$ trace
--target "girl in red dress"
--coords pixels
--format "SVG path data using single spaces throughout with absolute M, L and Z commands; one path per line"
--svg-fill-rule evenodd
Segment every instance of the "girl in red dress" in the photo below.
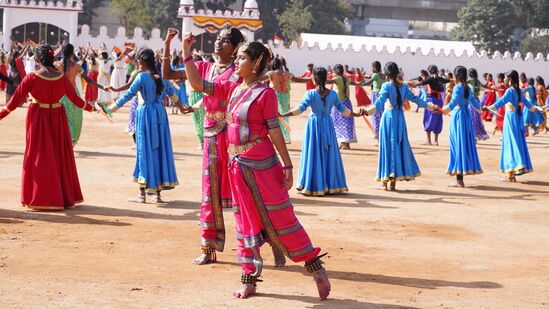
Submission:
M 497 131 L 502 132 L 503 132 L 504 119 L 505 113 L 505 109 L 504 107 L 500 107 L 497 111 L 496 121 L 496 125 L 493 132 L 493 136 Z M 504 82 L 505 74 L 501 73 L 499 74 L 498 75 L 498 83 L 496 91 L 497 95 L 498 98 L 503 96 L 507 88 L 507 87 Z
M 330 291 L 330 283 L 319 256 L 320 248 L 313 246 L 308 235 L 295 216 L 292 203 L 288 194 L 293 182 L 292 163 L 282 135 L 278 118 L 277 98 L 274 90 L 258 82 L 272 56 L 268 48 L 258 42 L 245 43 L 239 50 L 235 62 L 235 73 L 243 79 L 243 83 L 239 84 L 229 80 L 212 82 L 203 79 L 192 59 L 190 48 L 195 38 L 190 34 L 184 37 L 183 48 L 185 59 L 187 77 L 193 88 L 208 95 L 228 102 L 226 120 L 228 124 L 227 133 L 229 158 L 229 178 L 232 194 L 237 234 L 238 260 L 242 265 L 241 288 L 234 292 L 236 298 L 246 298 L 256 293 L 256 284 L 263 268 L 263 261 L 260 254 L 260 246 L 266 242 L 275 246 L 294 262 L 305 262 L 306 269 L 313 274 L 321 300 L 325 299 Z M 275 148 L 284 163 L 282 167 Z
M 371 104 L 371 101 L 367 93 L 363 88 L 361 84 L 365 77 L 366 78 L 365 74 L 362 74 L 359 68 L 356 68 L 353 77 L 354 81 L 358 84 L 355 87 L 355 95 L 357 102 L 357 106 L 359 107 L 363 106 L 367 106 Z
M 74 207 L 78 203 L 83 202 L 74 156 L 68 122 L 63 105 L 59 103 L 61 98 L 66 95 L 75 105 L 87 111 L 95 111 L 94 107 L 83 101 L 76 93 L 71 83 L 63 74 L 56 71 L 54 64 L 54 52 L 49 45 L 41 45 L 38 49 L 38 58 L 41 69 L 26 76 L 17 88 L 12 98 L 0 111 L 0 120 L 20 106 L 30 93 L 34 99 L 28 109 L 26 123 L 26 146 L 23 164 L 21 201 L 23 206 L 35 210 L 61 210 Z
M 495 83 L 494 83 L 492 74 L 487 73 L 489 74 L 486 74 L 486 84 L 482 87 L 484 88 L 486 93 L 486 96 L 483 107 L 488 107 L 494 104 L 497 98 L 496 96 L 496 92 Z M 482 111 L 481 116 L 484 121 L 491 122 L 492 120 L 493 115 L 491 112 L 487 111 Z
M 4 76 L 8 76 L 7 67 L 7 61 L 5 53 L 2 50 L 0 53 L 0 73 L 4 75 Z M 4 91 L 5 89 L 6 91 L 7 84 L 8 83 L 2 80 L 3 81 L 0 81 L 0 90 Z

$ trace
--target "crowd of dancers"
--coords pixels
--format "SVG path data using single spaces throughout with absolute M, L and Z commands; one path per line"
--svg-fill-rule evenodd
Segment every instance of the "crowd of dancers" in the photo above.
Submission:
M 416 78 L 406 81 L 397 63 L 372 63 L 372 75 L 338 64 L 332 69 L 308 65 L 305 73 L 297 77 L 290 73 L 283 58 L 275 57 L 268 47 L 258 42 L 248 42 L 237 28 L 227 28 L 217 36 L 212 62 L 190 50 L 195 38 L 190 33 L 184 36 L 180 53 L 171 50 L 171 41 L 177 34 L 177 30 L 169 29 L 163 50 L 126 48 L 109 50 L 104 46 L 96 50 L 88 45 L 75 49 L 70 43 L 58 48 L 32 43 L 14 44 L 7 63 L 5 54 L 0 55 L 0 75 L 7 94 L 7 104 L 0 109 L 0 121 L 31 98 L 27 112 L 25 157 L 23 167 L 21 200 L 23 205 L 33 210 L 61 210 L 73 207 L 83 200 L 72 147 L 79 141 L 82 127 L 82 110 L 99 112 L 109 119 L 123 106 L 131 101 L 127 131 L 135 140 L 136 156 L 133 178 L 138 185 L 139 194 L 130 201 L 163 203 L 161 191 L 175 188 L 178 184 L 166 104 L 172 104 L 172 113 L 191 114 L 197 139 L 203 152 L 202 177 L 202 199 L 200 211 L 200 254 L 192 263 L 199 265 L 215 263 L 219 252 L 224 251 L 226 234 L 222 208 L 233 207 L 236 224 L 237 256 L 242 268 L 241 286 L 233 295 L 242 299 L 254 294 L 263 268 L 260 247 L 266 242 L 271 246 L 276 266 L 285 266 L 285 256 L 295 262 L 304 262 L 307 270 L 312 273 L 321 299 L 326 299 L 331 288 L 322 260 L 321 249 L 313 245 L 306 231 L 295 216 L 288 191 L 293 185 L 293 166 L 286 145 L 291 143 L 290 118 L 312 109 L 305 126 L 296 187 L 304 196 L 320 196 L 348 191 L 340 149 L 350 149 L 350 144 L 357 142 L 355 118 L 363 118 L 380 144 L 376 179 L 384 190 L 396 190 L 397 181 L 410 181 L 421 174 L 409 141 L 404 111 L 411 109 L 410 101 L 424 109 L 424 127 L 428 145 L 438 145 L 445 115 L 450 116 L 448 174 L 456 177 L 455 187 L 465 187 L 464 176 L 483 173 L 476 146 L 478 141 L 489 138 L 483 123 L 495 120 L 495 131 L 502 131 L 500 167 L 506 181 L 515 182 L 517 176 L 533 171 L 526 139 L 531 129 L 534 135 L 547 130 L 547 92 L 543 78 L 529 79 L 516 71 L 499 74 L 496 83 L 490 74 L 484 74 L 485 83 L 480 83 L 476 69 L 459 66 L 446 75 L 432 64 Z M 306 83 L 307 91 L 297 108 L 289 108 L 291 82 Z M 358 109 L 354 111 L 350 96 L 353 85 Z M 371 96 L 363 89 L 371 85 Z

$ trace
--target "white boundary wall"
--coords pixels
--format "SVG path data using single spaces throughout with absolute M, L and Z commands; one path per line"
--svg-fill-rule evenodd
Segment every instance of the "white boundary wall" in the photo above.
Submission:
M 475 67 L 480 75 L 485 72 L 494 74 L 494 79 L 497 73 L 503 73 L 512 69 L 522 72 L 534 77 L 540 75 L 549 83 L 549 55 L 537 54 L 528 53 L 524 58 L 519 52 L 513 54 L 509 52 L 502 54 L 497 52 L 492 56 L 488 56 L 486 52 L 474 53 L 470 56 L 465 53 L 459 56 L 452 50 L 447 54 L 442 50 L 436 51 L 432 48 L 428 50 L 417 49 L 413 51 L 409 48 L 403 51 L 398 46 L 391 54 L 385 45 L 379 49 L 375 47 L 368 51 L 364 44 L 356 51 L 351 44 L 346 49 L 340 43 L 335 49 L 329 43 L 326 48 L 321 49 L 318 42 L 313 43 L 305 42 L 299 48 L 294 41 L 289 48 L 281 47 L 275 47 L 269 42 L 274 54 L 278 54 L 286 59 L 289 68 L 292 73 L 297 74 L 304 72 L 308 63 L 313 63 L 317 66 L 332 66 L 339 63 L 343 65 L 347 64 L 351 68 L 355 67 L 364 68 L 367 72 L 371 72 L 371 63 L 377 60 L 384 64 L 390 61 L 396 62 L 404 70 L 404 79 L 411 79 L 418 76 L 421 69 L 425 69 L 432 64 L 436 65 L 441 69 L 453 70 L 457 65 L 462 65 L 468 68 Z

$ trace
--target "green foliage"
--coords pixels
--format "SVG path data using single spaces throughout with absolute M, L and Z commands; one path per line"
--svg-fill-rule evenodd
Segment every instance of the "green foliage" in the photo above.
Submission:
M 520 42 L 520 50 L 524 52 L 531 52 L 535 55 L 538 53 L 545 55 L 549 54 L 549 34 L 544 36 L 529 36 L 524 39 Z
M 112 0 L 111 4 L 111 8 L 118 11 L 118 15 L 121 23 L 130 33 L 136 27 L 140 27 L 144 29 L 149 29 L 152 24 L 152 20 L 148 8 L 144 6 L 142 1 L 136 0 Z
M 341 0 L 306 0 L 305 4 L 309 6 L 313 17 L 312 24 L 310 29 L 304 29 L 308 32 L 326 34 L 344 34 L 345 30 L 344 19 L 351 17 L 351 8 L 347 1 Z
M 282 14 L 276 16 L 279 23 L 282 34 L 286 39 L 286 40 L 290 42 L 297 39 L 302 31 L 310 29 L 312 22 L 312 15 L 310 9 L 310 5 L 305 7 L 304 0 L 290 0 L 288 6 Z
M 84 9 L 83 13 L 79 16 L 79 23 L 82 24 L 86 24 L 91 26 L 93 19 L 97 15 L 92 11 L 96 8 L 102 5 L 105 0 L 88 0 L 84 2 Z
M 194 3 L 195 9 L 209 9 L 213 11 L 220 10 L 227 10 L 228 7 L 236 2 L 236 0 L 221 0 L 214 2 L 209 1 L 207 2 L 198 0 L 194 0 Z M 177 1 L 172 1 L 175 2 Z
M 495 51 L 505 52 L 512 49 L 512 36 L 516 27 L 513 23 L 514 13 L 513 7 L 509 1 L 491 0 L 470 0 L 458 13 L 459 21 L 458 25 L 452 32 L 452 38 L 456 40 L 461 40 L 472 41 L 477 50 L 485 50 L 492 54 Z
M 259 9 L 261 18 L 263 22 L 263 28 L 256 33 L 256 38 L 262 40 L 266 42 L 270 39 L 272 39 L 275 34 L 281 31 L 277 17 L 277 15 L 282 13 L 286 6 L 286 1 L 280 0 L 258 0 Z
M 160 29 L 164 34 L 168 28 L 172 28 L 181 29 L 181 19 L 177 18 L 177 14 L 179 7 L 179 1 L 167 0 L 146 0 L 142 1 L 144 5 L 148 10 L 148 14 L 153 23 L 152 27 Z M 148 28 L 143 30 L 149 30 Z

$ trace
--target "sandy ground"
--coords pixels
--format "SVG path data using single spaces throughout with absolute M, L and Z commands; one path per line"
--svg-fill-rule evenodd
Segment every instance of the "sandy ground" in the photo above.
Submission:
M 485 174 L 466 178 L 467 189 L 446 188 L 451 179 L 445 172 L 448 156 L 447 117 L 440 147 L 423 146 L 422 113 L 406 113 L 411 142 L 423 175 L 413 182 L 399 183 L 399 192 L 378 191 L 374 179 L 377 162 L 377 147 L 363 121 L 357 120 L 359 142 L 343 155 L 350 193 L 344 195 L 319 198 L 304 197 L 291 190 L 297 214 L 315 244 L 330 254 L 325 260 L 333 288 L 329 301 L 318 301 L 314 283 L 301 266 L 290 262 L 285 268 L 275 269 L 269 247 L 263 253 L 266 265 L 258 295 L 248 300 L 234 300 L 231 295 L 239 283 L 240 269 L 236 261 L 233 214 L 226 210 L 228 238 L 225 252 L 218 255 L 219 263 L 206 266 L 193 266 L 190 261 L 198 255 L 201 151 L 197 151 L 190 116 L 170 115 L 176 164 L 181 186 L 164 194 L 167 205 L 139 205 L 126 202 L 139 192 L 131 180 L 134 162 L 131 138 L 123 132 L 128 112 L 127 106 L 116 115 L 113 125 L 97 114 L 86 114 L 82 137 L 76 149 L 78 170 L 86 202 L 73 210 L 56 213 L 27 212 L 20 205 L 20 176 L 25 144 L 24 131 L 25 107 L 16 111 L 0 123 L 0 305 L 4 308 L 202 308 L 417 308 L 547 308 L 549 301 L 549 188 L 549 135 L 528 139 L 536 172 L 520 177 L 517 184 L 499 183 L 499 136 L 478 145 Z M 291 119 L 293 141 L 290 151 L 295 167 L 299 164 L 302 133 L 306 115 Z M 296 106 L 305 88 L 295 84 L 291 103 Z

